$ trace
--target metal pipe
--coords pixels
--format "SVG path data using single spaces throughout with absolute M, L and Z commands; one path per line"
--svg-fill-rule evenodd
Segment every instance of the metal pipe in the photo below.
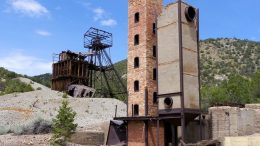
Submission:
M 115 105 L 115 117 L 117 117 L 117 105 Z
M 200 140 L 204 139 L 202 137 L 202 126 L 201 115 L 202 117 L 201 110 L 201 94 L 200 90 L 201 86 L 200 77 L 200 49 L 199 45 L 200 47 L 200 43 L 199 30 L 200 30 L 199 27 L 200 27 L 199 22 L 200 18 L 199 20 L 199 9 L 197 9 L 197 46 L 198 62 L 197 60 L 198 64 L 198 75 L 199 91 L 199 107 L 200 113 L 199 117 L 200 123 Z
M 182 133 L 182 137 L 185 142 L 185 122 L 184 105 L 184 100 L 183 83 L 183 49 L 182 32 L 182 14 L 181 16 L 182 11 L 181 9 L 182 1 L 180 0 L 178 0 L 178 25 L 179 41 L 179 51 L 180 67 L 180 84 L 181 100 L 181 119 Z
M 160 146 L 159 135 L 159 126 L 160 122 L 158 118 L 157 120 L 157 129 L 156 133 L 157 141 L 157 146 Z
M 145 127 L 145 146 L 148 146 L 148 121 L 144 121 Z
M 145 88 L 145 116 L 149 115 L 148 114 L 148 90 L 146 86 Z
M 132 103 L 132 118 L 134 115 L 134 105 Z

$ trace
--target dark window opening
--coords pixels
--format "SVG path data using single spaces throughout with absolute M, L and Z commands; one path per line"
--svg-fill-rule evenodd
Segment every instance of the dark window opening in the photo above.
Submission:
M 155 67 L 153 70 L 153 80 L 156 80 L 157 76 L 157 71 Z
M 139 66 L 139 57 L 135 57 L 134 60 L 134 68 L 138 68 Z
M 138 116 L 139 114 L 139 106 L 140 105 L 136 104 L 134 106 L 134 116 Z
M 154 92 L 153 95 L 153 101 L 154 105 L 156 103 L 158 103 L 157 92 Z
M 139 81 L 135 81 L 134 84 L 134 91 L 137 92 L 139 91 Z
M 155 35 L 156 31 L 156 25 L 157 24 L 153 23 L 153 32 Z
M 139 35 L 138 34 L 134 36 L 134 45 L 139 45 Z
M 138 24 L 139 20 L 140 15 L 138 11 L 136 14 L 135 12 L 135 20 L 134 18 L 136 24 L 137 22 Z
M 153 46 L 153 57 L 156 57 L 157 53 L 156 46 Z

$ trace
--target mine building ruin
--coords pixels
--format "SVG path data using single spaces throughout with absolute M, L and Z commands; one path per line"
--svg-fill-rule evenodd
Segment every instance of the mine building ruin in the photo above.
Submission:
M 52 89 L 54 90 L 61 91 L 65 91 L 67 90 L 69 85 L 72 84 L 82 84 L 87 86 L 89 85 L 88 82 L 87 77 L 88 79 L 88 69 L 89 63 L 84 59 L 87 57 L 80 53 L 75 53 L 68 50 L 69 51 L 64 51 L 59 54 L 54 56 L 55 57 L 57 58 L 58 56 L 58 61 L 54 63 L 53 64 L 52 84 Z
M 52 89 L 54 90 L 68 92 L 71 96 L 78 97 L 93 97 L 95 93 L 100 97 L 123 98 L 121 97 L 126 96 L 127 92 L 122 80 L 118 73 L 115 69 L 110 57 L 106 50 L 112 48 L 112 34 L 108 32 L 94 28 L 90 28 L 84 35 L 84 48 L 88 50 L 83 53 L 81 52 L 77 53 L 70 51 L 64 51 L 54 56 L 53 70 L 52 81 Z

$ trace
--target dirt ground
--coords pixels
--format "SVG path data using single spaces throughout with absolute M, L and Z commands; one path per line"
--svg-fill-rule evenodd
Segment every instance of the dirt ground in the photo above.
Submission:
M 0 135 L 0 146 L 50 146 L 49 141 L 51 137 L 51 135 L 50 134 L 40 135 L 24 135 L 16 136 L 12 134 L 9 134 L 5 135 Z

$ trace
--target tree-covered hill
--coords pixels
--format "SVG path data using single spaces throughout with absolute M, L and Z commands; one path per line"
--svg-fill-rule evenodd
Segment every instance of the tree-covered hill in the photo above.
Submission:
M 45 74 L 37 75 L 38 76 L 26 77 L 34 81 L 50 88 L 51 86 L 51 82 L 52 74 L 48 73 Z
M 260 71 L 260 42 L 256 42 L 247 40 L 242 40 L 234 38 L 232 39 L 222 38 L 217 39 L 209 39 L 201 41 L 200 48 L 200 52 L 201 74 L 201 80 L 203 85 L 208 84 L 213 84 L 219 81 L 226 79 L 229 75 L 233 74 L 237 74 L 247 76 Z
M 8 70 L 2 67 L 0 67 L 0 95 L 8 94 L 16 92 L 24 92 L 33 91 L 32 85 L 24 83 L 17 79 L 15 78 L 19 77 L 23 77 L 23 76 L 14 72 Z

